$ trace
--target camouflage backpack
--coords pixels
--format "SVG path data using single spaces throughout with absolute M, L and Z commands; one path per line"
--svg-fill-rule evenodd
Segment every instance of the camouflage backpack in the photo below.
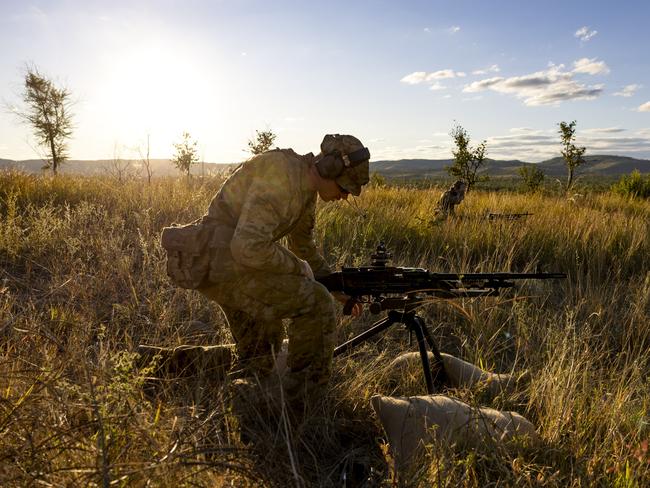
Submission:
M 164 228 L 161 235 L 161 245 L 167 252 L 167 273 L 172 282 L 183 288 L 190 289 L 195 289 L 204 285 L 209 272 L 210 262 L 209 242 L 214 228 L 203 224 L 202 218 L 189 224 L 180 226 L 176 225 Z
M 222 281 L 227 276 L 232 275 L 232 256 L 230 250 L 230 243 L 234 231 L 231 227 L 216 222 L 208 216 L 205 216 L 187 225 L 174 225 L 163 229 L 161 236 L 161 245 L 167 252 L 167 273 L 171 281 L 178 286 L 188 289 L 195 289 Z

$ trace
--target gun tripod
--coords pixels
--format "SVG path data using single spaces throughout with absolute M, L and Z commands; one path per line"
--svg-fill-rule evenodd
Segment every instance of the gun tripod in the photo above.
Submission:
M 401 310 L 389 310 L 386 317 L 374 323 L 371 328 L 335 348 L 334 353 L 335 357 L 362 343 L 396 324 L 404 324 L 407 330 L 415 334 L 417 341 L 428 393 L 433 394 L 445 384 L 447 379 L 444 367 L 443 359 L 424 320 L 414 311 L 415 307 L 408 304 Z M 427 345 L 433 354 L 435 362 L 435 377 L 432 373 L 427 347 Z

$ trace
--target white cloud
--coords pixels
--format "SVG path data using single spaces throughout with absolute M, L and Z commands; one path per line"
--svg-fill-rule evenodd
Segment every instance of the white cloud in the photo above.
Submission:
M 604 61 L 597 61 L 596 58 L 581 58 L 573 63 L 574 67 L 574 72 L 579 73 L 584 73 L 592 75 L 603 74 L 608 74 L 610 71 L 609 67 L 606 65 Z
M 443 145 L 431 144 L 419 144 L 408 147 L 386 146 L 382 148 L 373 148 L 373 161 L 386 160 L 394 160 L 418 158 L 438 158 L 440 159 L 449 158 L 451 149 L 449 142 Z
M 404 77 L 400 80 L 402 83 L 411 84 L 413 85 L 422 83 L 426 81 L 427 73 L 422 71 L 418 72 L 414 72 Z
M 18 23 L 35 23 L 41 26 L 47 26 L 50 19 L 48 14 L 43 10 L 37 6 L 31 5 L 25 10 L 12 15 L 9 17 L 10 21 Z
M 431 32 L 431 29 L 429 27 L 425 27 L 423 30 L 424 32 L 429 33 Z
M 530 162 L 539 161 L 560 155 L 561 148 L 560 139 L 556 130 L 538 130 L 523 128 L 512 128 L 509 134 L 487 137 L 487 146 L 491 157 L 498 159 L 518 159 Z M 614 128 L 598 128 L 578 130 L 577 134 L 578 144 L 587 148 L 587 154 L 628 154 L 642 157 L 650 151 L 650 130 L 638 131 L 633 135 L 625 135 L 626 129 Z
M 403 77 L 400 81 L 407 84 L 412 84 L 412 85 L 424 83 L 431 83 L 436 84 L 436 80 L 447 79 L 466 76 L 465 72 L 456 72 L 450 69 L 446 69 L 433 72 L 428 72 L 420 71 L 411 73 Z
M 642 85 L 638 84 L 629 84 L 631 85 L 626 85 L 621 91 L 617 92 L 614 93 L 615 96 L 628 97 L 630 97 L 634 95 L 636 91 L 642 87 Z
M 532 128 L 526 127 L 514 127 L 516 128 L 512 128 L 508 131 L 514 134 L 532 134 L 539 133 L 541 132 L 537 130 Z
M 434 82 L 429 88 L 429 89 L 434 91 L 443 90 L 447 88 L 438 82 Z
M 581 131 L 589 134 L 594 133 L 598 134 L 607 133 L 618 133 L 623 132 L 626 130 L 621 128 L 615 127 L 611 127 L 609 128 L 595 128 L 585 129 Z
M 589 31 L 589 27 L 585 26 L 583 26 L 575 32 L 574 37 L 579 38 L 581 42 L 586 42 L 588 41 L 595 36 L 598 32 L 599 31 L 593 30 Z
M 441 70 L 430 73 L 427 76 L 427 81 L 440 79 L 444 79 L 453 78 L 457 76 L 462 76 L 450 69 L 443 69 L 445 70 Z
M 462 29 L 458 26 L 453 26 L 447 29 L 447 30 L 450 34 L 454 34 L 460 31 Z
M 650 112 L 650 101 L 640 105 L 637 109 L 637 111 L 642 112 Z
M 500 67 L 496 64 L 494 64 L 489 67 L 484 69 L 482 69 L 476 70 L 471 73 L 474 75 L 483 75 L 487 74 L 491 72 L 496 73 L 500 72 Z
M 557 128 L 539 129 L 527 127 L 514 127 L 503 133 L 487 137 L 487 147 L 490 158 L 501 159 L 517 159 L 528 162 L 537 162 L 561 155 L 561 143 Z M 577 128 L 577 144 L 587 148 L 587 155 L 602 154 L 618 154 L 647 158 L 650 153 L 650 128 L 638 129 L 633 133 L 617 127 L 584 129 Z M 415 141 L 407 147 L 393 147 L 373 148 L 373 160 L 388 159 L 398 160 L 422 157 L 438 159 L 448 159 L 451 155 L 452 144 L 448 133 L 438 132 L 433 134 L 431 139 L 422 139 Z
M 501 77 L 494 77 L 474 82 L 465 86 L 463 91 L 467 93 L 475 93 L 489 89 L 498 93 L 509 94 L 524 100 L 525 105 L 531 106 L 548 105 L 556 105 L 566 100 L 581 99 L 589 100 L 598 97 L 603 92 L 603 85 L 586 86 L 573 80 L 574 72 L 563 71 L 563 66 L 552 65 L 546 70 L 526 75 L 507 78 Z

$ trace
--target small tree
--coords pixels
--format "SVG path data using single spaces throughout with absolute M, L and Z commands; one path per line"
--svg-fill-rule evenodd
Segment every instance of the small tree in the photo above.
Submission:
M 377 172 L 372 172 L 371 174 L 370 172 L 370 177 L 369 186 L 372 187 L 378 188 L 382 188 L 387 186 L 386 177 L 381 174 Z
M 134 166 L 132 160 L 122 158 L 119 143 L 114 143 L 113 159 L 109 161 L 108 165 L 104 167 L 105 171 L 120 184 L 124 183 L 126 180 L 135 176 L 137 172 Z
M 447 172 L 452 176 L 465 181 L 467 185 L 466 192 L 469 192 L 472 187 L 478 182 L 485 181 L 489 179 L 487 175 L 477 176 L 478 170 L 484 166 L 486 153 L 486 141 L 484 141 L 474 148 L 470 146 L 470 137 L 466 130 L 460 125 L 455 125 L 450 134 L 456 147 L 452 152 L 454 159 L 454 163 L 450 166 L 446 167 Z
M 532 192 L 538 191 L 542 186 L 544 182 L 545 176 L 544 172 L 536 166 L 523 166 L 518 169 L 518 174 L 522 177 L 524 189 L 527 191 Z
M 618 182 L 611 187 L 613 192 L 623 196 L 637 198 L 650 198 L 650 175 L 643 176 L 636 168 L 631 174 L 621 176 Z
M 180 143 L 174 144 L 176 153 L 172 161 L 177 168 L 182 172 L 185 173 L 189 180 L 190 177 L 191 166 L 199 161 L 198 157 L 197 142 L 192 140 L 190 135 L 188 132 L 184 132 Z
M 256 131 L 256 137 L 248 141 L 248 149 L 253 155 L 257 155 L 265 152 L 269 150 L 272 146 L 277 136 L 271 129 L 264 131 Z
M 40 74 L 36 67 L 31 66 L 27 68 L 24 81 L 24 89 L 23 98 L 24 108 L 13 110 L 24 122 L 31 126 L 39 146 L 44 147 L 46 161 L 44 169 L 51 168 L 55 176 L 60 166 L 67 158 L 67 141 L 71 135 L 73 127 L 71 109 L 72 104 L 70 92 L 65 88 L 60 88 L 54 85 L 53 81 Z
M 140 158 L 141 163 L 146 172 L 148 184 L 150 187 L 153 173 L 152 167 L 150 159 L 150 134 L 147 134 L 147 138 L 146 153 L 147 154 L 143 153 L 142 147 L 138 147 Z
M 575 181 L 574 173 L 576 168 L 585 163 L 585 161 L 583 157 L 586 150 L 586 147 L 578 147 L 574 144 L 575 138 L 575 130 L 576 122 L 575 120 L 569 123 L 563 122 L 559 122 L 559 134 L 560 134 L 563 147 L 561 153 L 564 159 L 568 172 L 565 188 L 565 192 L 568 193 L 571 189 Z

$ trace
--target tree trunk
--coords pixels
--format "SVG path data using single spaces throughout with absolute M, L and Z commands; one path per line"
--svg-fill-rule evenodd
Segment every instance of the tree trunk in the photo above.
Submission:
M 49 138 L 51 152 L 52 160 L 52 168 L 54 176 L 58 175 L 57 174 L 58 164 L 58 157 L 55 146 L 54 139 L 51 135 Z

